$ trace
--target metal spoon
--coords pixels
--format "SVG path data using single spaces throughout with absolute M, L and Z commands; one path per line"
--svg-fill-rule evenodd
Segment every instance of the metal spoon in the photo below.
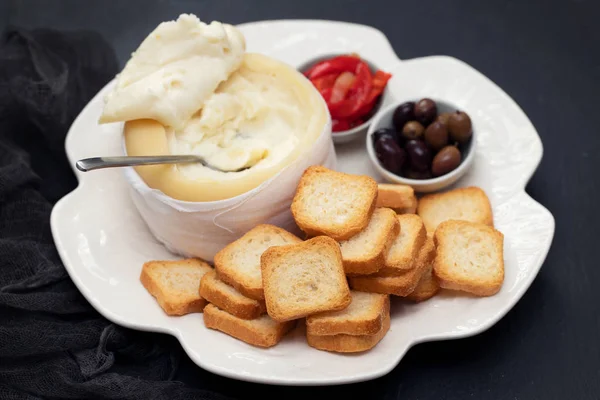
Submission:
M 81 171 L 86 172 L 99 169 L 130 166 L 151 165 L 162 164 L 185 163 L 199 163 L 206 167 L 216 171 L 225 172 L 238 172 L 249 168 L 245 167 L 234 170 L 223 170 L 211 165 L 205 161 L 202 157 L 194 155 L 169 155 L 167 156 L 129 156 L 107 157 L 96 157 L 83 159 L 76 162 L 77 169 Z

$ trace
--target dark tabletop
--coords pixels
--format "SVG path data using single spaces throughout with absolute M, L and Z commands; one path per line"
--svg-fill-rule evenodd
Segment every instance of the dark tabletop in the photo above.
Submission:
M 598 92 L 600 88 L 600 2 L 596 0 L 548 1 L 507 0 L 403 1 L 364 0 L 344 1 L 320 0 L 224 1 L 75 0 L 51 1 L 16 0 L 0 2 L 0 29 L 9 24 L 25 27 L 44 27 L 60 29 L 90 29 L 98 31 L 113 45 L 122 65 L 145 36 L 161 21 L 176 18 L 180 13 L 191 12 L 208 21 L 214 19 L 233 23 L 282 18 L 312 18 L 350 21 L 374 26 L 384 32 L 401 58 L 446 54 L 462 59 L 489 77 L 514 98 L 532 120 L 544 143 L 544 158 L 526 190 L 554 214 L 556 221 L 556 234 L 545 264 L 530 289 L 508 315 L 488 331 L 472 338 L 419 345 L 411 349 L 395 370 L 385 377 L 361 384 L 323 388 L 284 388 L 237 382 L 216 376 L 200 369 L 187 359 L 182 363 L 177 378 L 189 385 L 206 387 L 237 397 L 306 397 L 318 393 L 337 398 L 430 399 L 600 399 L 600 273 L 598 240 L 600 187 L 600 132 Z

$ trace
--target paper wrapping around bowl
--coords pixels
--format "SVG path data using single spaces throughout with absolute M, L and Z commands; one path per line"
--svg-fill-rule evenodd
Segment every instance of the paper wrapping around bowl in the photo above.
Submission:
M 187 202 L 176 200 L 155 189 L 149 188 L 133 168 L 125 168 L 125 177 L 131 187 L 130 191 L 133 202 L 154 236 L 172 252 L 187 257 L 198 257 L 211 262 L 218 251 L 260 223 L 267 223 L 279 226 L 294 233 L 298 233 L 290 211 L 290 206 L 299 180 L 305 169 L 312 165 L 322 165 L 332 169 L 336 168 L 336 157 L 331 135 L 331 122 L 328 121 L 323 131 L 311 147 L 296 160 L 276 175 L 251 191 L 230 199 L 212 202 Z

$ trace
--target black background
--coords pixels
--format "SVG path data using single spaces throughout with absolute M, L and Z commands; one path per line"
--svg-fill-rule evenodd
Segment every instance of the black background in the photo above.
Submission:
M 545 264 L 528 292 L 506 317 L 487 332 L 472 338 L 419 345 L 411 349 L 395 370 L 383 378 L 359 384 L 324 388 L 283 388 L 236 382 L 207 373 L 185 359 L 176 378 L 189 385 L 211 388 L 236 397 L 306 397 L 321 392 L 329 397 L 405 399 L 600 399 L 600 270 L 598 263 L 598 218 L 600 157 L 600 102 L 597 96 L 600 89 L 600 2 L 596 0 L 544 1 L 461 0 L 457 1 L 365 1 L 295 0 L 249 1 L 150 1 L 64 0 L 60 1 L 0 0 L 0 29 L 10 24 L 22 27 L 44 27 L 60 29 L 91 29 L 100 32 L 114 46 L 122 65 L 145 36 L 161 21 L 175 18 L 182 12 L 194 13 L 206 21 L 215 19 L 232 23 L 285 18 L 312 18 L 350 21 L 374 26 L 384 32 L 401 59 L 431 55 L 446 54 L 462 59 L 492 79 L 517 101 L 536 126 L 544 145 L 544 158 L 526 190 L 554 214 L 556 221 L 556 234 Z

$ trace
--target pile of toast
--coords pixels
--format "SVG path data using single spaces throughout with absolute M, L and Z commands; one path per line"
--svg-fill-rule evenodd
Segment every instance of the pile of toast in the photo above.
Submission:
M 368 350 L 377 345 L 390 329 L 390 294 L 418 302 L 433 298 L 442 288 L 467 292 L 477 296 L 489 296 L 499 292 L 504 279 L 503 234 L 494 229 L 491 205 L 484 191 L 476 187 L 459 188 L 443 193 L 427 195 L 418 200 L 409 186 L 378 183 L 368 176 L 346 174 L 318 166 L 307 168 L 300 181 L 290 209 L 296 223 L 306 236 L 302 239 L 276 226 L 260 224 L 220 251 L 214 258 L 214 268 L 204 261 L 193 259 L 178 261 L 151 261 L 143 265 L 141 281 L 168 315 L 179 315 L 203 311 L 205 327 L 220 331 L 255 346 L 273 347 L 300 321 L 304 321 L 308 346 L 322 350 L 340 352 L 358 352 Z

